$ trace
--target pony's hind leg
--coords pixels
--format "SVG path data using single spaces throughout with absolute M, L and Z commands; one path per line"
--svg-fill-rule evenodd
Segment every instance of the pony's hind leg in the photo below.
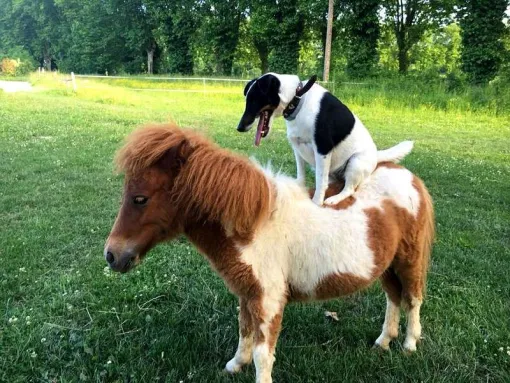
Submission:
M 407 324 L 406 337 L 404 343 L 404 350 L 408 352 L 412 352 L 416 351 L 416 343 L 420 341 L 421 336 L 420 309 L 422 301 L 423 300 L 415 297 L 411 297 L 410 301 L 406 302 L 407 314 Z
M 416 351 L 416 344 L 420 340 L 422 330 L 420 320 L 420 309 L 423 299 L 426 271 L 422 263 L 418 261 L 422 259 L 418 256 L 412 263 L 405 260 L 396 263 L 395 267 L 400 280 L 402 284 L 402 291 L 403 307 L 406 311 L 407 317 L 407 322 L 406 337 L 404 343 L 404 349 L 407 353 Z
M 238 373 L 244 365 L 251 363 L 254 345 L 254 337 L 255 331 L 252 317 L 249 311 L 247 299 L 240 298 L 239 303 L 240 303 L 239 320 L 239 341 L 238 348 L 234 357 L 227 363 L 225 368 L 228 373 Z
M 382 332 L 375 342 L 375 345 L 380 347 L 385 350 L 388 350 L 391 340 L 397 337 L 398 333 L 400 316 L 400 307 L 402 288 L 401 284 L 394 271 L 390 267 L 381 277 L 381 283 L 384 290 L 385 290 L 387 302 L 386 311 Z

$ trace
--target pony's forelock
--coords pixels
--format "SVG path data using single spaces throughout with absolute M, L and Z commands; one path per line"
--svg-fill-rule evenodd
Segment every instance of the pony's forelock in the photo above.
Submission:
M 179 146 L 186 142 L 191 145 L 200 142 L 207 141 L 202 135 L 192 130 L 186 130 L 180 129 L 176 124 L 155 124 L 142 127 L 132 132 L 127 138 L 123 146 L 117 153 L 115 159 L 115 168 L 118 173 L 135 174 L 156 164 L 168 150 Z

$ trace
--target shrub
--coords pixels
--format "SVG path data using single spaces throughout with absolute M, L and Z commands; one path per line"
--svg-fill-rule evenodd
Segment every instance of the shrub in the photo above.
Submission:
M 10 76 L 20 76 L 25 75 L 31 72 L 35 69 L 37 65 L 30 53 L 21 47 L 14 47 L 9 50 L 4 54 L 0 54 L 0 72 L 5 75 Z M 4 66 L 4 61 L 5 63 L 5 69 Z
M 8 58 L 3 58 L 1 62 L 0 63 L 0 70 L 4 75 L 9 76 L 15 76 L 16 74 L 17 69 L 20 64 L 21 63 L 17 60 L 12 59 Z

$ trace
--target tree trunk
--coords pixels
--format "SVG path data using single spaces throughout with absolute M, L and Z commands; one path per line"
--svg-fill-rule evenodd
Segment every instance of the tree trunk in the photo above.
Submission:
M 154 47 L 152 47 L 147 50 L 147 70 L 148 74 L 152 75 L 154 71 L 154 54 L 155 50 Z
M 43 59 L 43 65 L 46 71 L 51 72 L 51 68 L 52 58 L 49 47 L 49 45 L 46 41 L 44 48 Z
M 327 82 L 329 79 L 330 66 L 331 48 L 332 35 L 333 13 L 333 0 L 329 0 L 328 14 L 327 25 L 326 42 L 324 60 L 324 69 L 323 80 Z
M 260 57 L 261 63 L 260 67 L 262 74 L 267 73 L 268 71 L 268 54 L 266 53 L 265 55 L 261 55 Z
M 396 31 L 396 37 L 398 50 L 398 54 L 399 72 L 402 74 L 406 74 L 408 70 L 409 64 L 409 60 L 407 44 L 405 40 L 405 31 Z
M 256 48 L 261 62 L 260 67 L 262 74 L 267 73 L 268 71 L 268 63 L 269 51 L 268 47 L 266 43 L 261 41 L 254 41 L 254 44 Z
M 45 56 L 43 60 L 43 65 L 44 67 L 47 72 L 51 72 L 51 57 L 49 56 Z
M 399 68 L 399 72 L 402 74 L 406 74 L 408 70 L 409 66 L 409 63 L 408 50 L 399 48 L 398 57 Z

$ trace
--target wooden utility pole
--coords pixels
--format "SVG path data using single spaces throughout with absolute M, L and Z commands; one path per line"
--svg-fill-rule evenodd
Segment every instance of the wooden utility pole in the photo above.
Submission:
M 328 12 L 327 27 L 326 42 L 324 60 L 324 70 L 323 81 L 329 81 L 330 64 L 331 52 L 332 34 L 333 14 L 333 0 L 329 0 Z

